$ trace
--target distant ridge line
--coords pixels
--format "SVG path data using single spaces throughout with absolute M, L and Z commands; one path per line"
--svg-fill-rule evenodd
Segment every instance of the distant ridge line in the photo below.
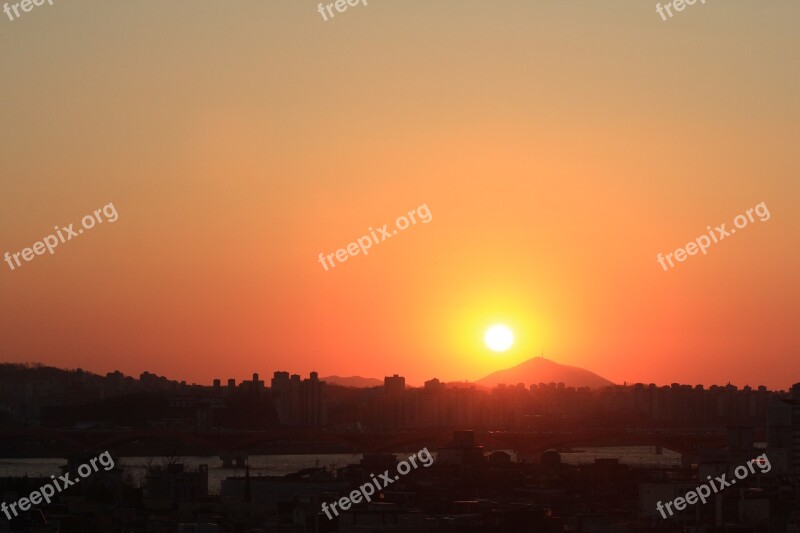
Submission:
M 512 367 L 494 372 L 476 381 L 475 383 L 490 388 L 500 384 L 513 385 L 523 383 L 526 387 L 532 384 L 547 383 L 564 383 L 566 387 L 588 387 L 592 389 L 602 388 L 615 385 L 613 382 L 583 368 L 557 363 L 542 356 L 537 356 Z

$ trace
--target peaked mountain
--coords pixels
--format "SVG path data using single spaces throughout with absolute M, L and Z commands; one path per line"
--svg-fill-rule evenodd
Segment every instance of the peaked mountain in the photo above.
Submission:
M 383 381 L 375 378 L 366 378 L 358 376 L 345 377 L 335 376 L 336 375 L 320 378 L 319 380 L 345 387 L 364 388 L 368 388 L 380 386 L 383 386 Z
M 568 387 L 589 387 L 593 389 L 614 385 L 615 384 L 590 371 L 577 367 L 565 365 L 540 357 L 536 357 L 523 362 L 513 367 L 495 372 L 477 381 L 476 384 L 488 387 L 493 387 L 499 384 L 515 385 L 523 382 L 527 388 L 530 384 L 548 383 L 563 383 Z

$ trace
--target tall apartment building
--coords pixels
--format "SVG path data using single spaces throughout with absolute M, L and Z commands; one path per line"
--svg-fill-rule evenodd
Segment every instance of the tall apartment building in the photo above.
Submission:
M 800 475 L 800 382 L 792 387 L 792 394 L 790 399 L 775 399 L 770 403 L 768 413 L 768 456 L 776 474 Z
M 320 427 L 326 425 L 325 382 L 319 380 L 317 372 L 311 372 L 309 378 L 301 380 L 299 375 L 295 374 L 290 376 L 288 372 L 276 371 L 271 381 L 271 388 L 273 403 L 282 425 L 295 426 Z

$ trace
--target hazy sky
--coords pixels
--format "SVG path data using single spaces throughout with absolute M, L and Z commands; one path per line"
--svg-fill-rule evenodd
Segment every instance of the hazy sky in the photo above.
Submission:
M 144 370 L 201 383 L 276 370 L 379 377 L 398 372 L 417 385 L 426 379 L 473 380 L 538 354 L 592 370 L 613 381 L 761 384 L 780 389 L 800 380 L 799 288 L 800 48 L 796 27 L 800 6 L 795 0 L 698 2 L 664 23 L 649 0 L 579 1 L 370 0 L 324 23 L 314 2 L 298 0 L 67 1 L 55 0 L 11 21 L 0 12 L 0 254 L 17 252 L 112 201 L 119 215 L 14 270 L 0 262 L 0 359 L 136 374 Z M 665 272 L 655 260 L 760 203 L 768 206 L 772 218 L 758 222 Z M 326 272 L 317 260 L 423 204 L 433 217 Z M 509 324 L 518 338 L 514 348 L 498 356 L 483 346 L 483 331 L 494 322 Z

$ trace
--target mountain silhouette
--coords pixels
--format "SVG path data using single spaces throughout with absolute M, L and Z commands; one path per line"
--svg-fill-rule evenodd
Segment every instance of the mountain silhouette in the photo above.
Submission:
M 614 385 L 614 383 L 590 371 L 577 367 L 565 365 L 540 357 L 536 357 L 523 362 L 513 367 L 494 372 L 475 382 L 478 386 L 493 387 L 499 384 L 515 385 L 523 382 L 527 388 L 530 384 L 548 383 L 563 383 L 568 387 L 589 387 L 593 389 Z
M 364 388 L 370 388 L 372 387 L 383 386 L 383 380 L 375 378 L 367 378 L 359 376 L 343 377 L 335 375 L 321 378 L 319 380 L 345 387 Z

